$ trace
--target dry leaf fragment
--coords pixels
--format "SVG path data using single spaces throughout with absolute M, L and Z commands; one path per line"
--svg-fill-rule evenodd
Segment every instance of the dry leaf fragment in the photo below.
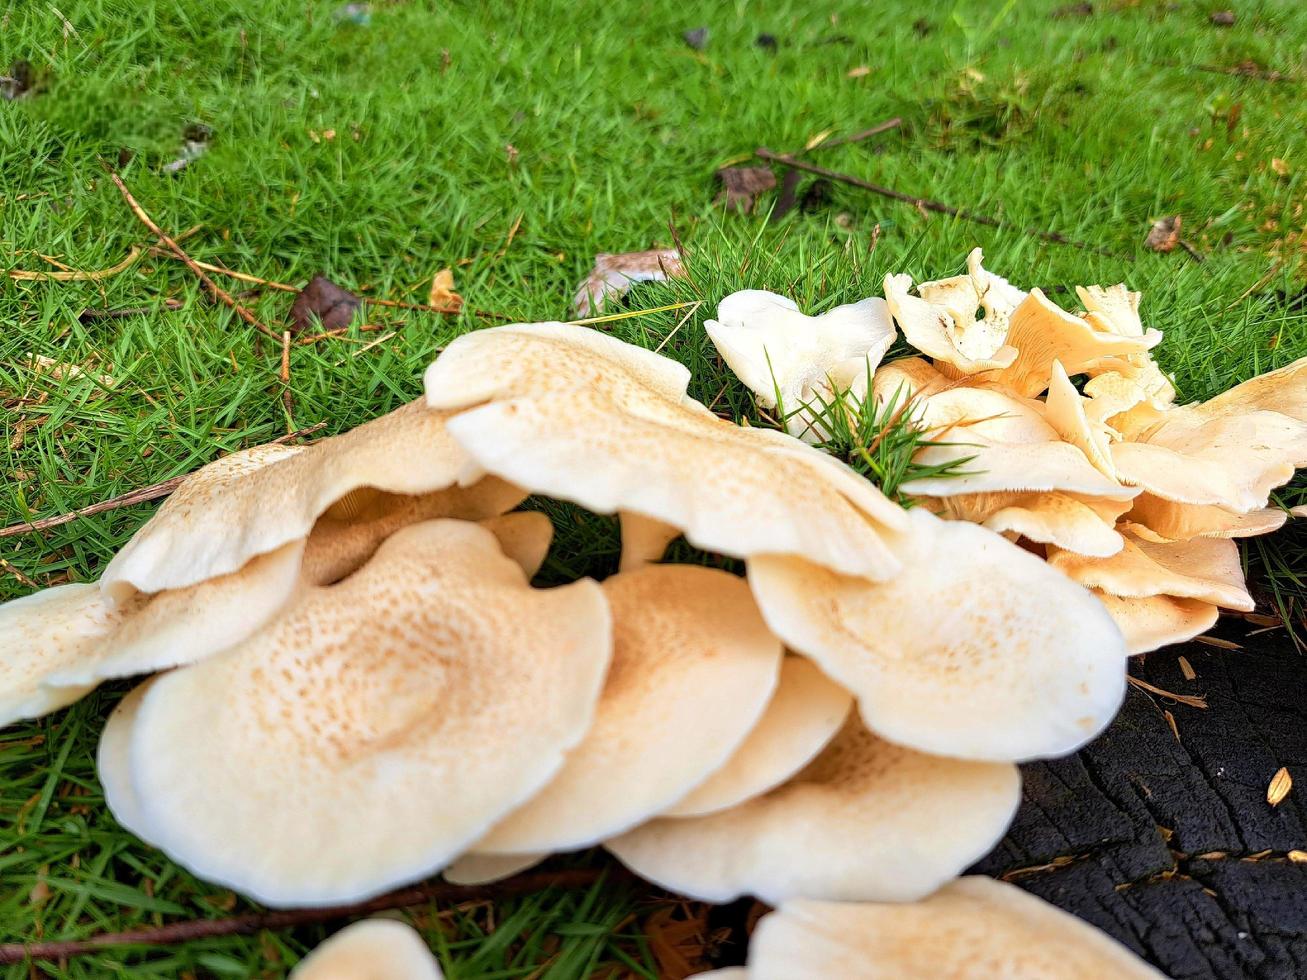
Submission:
M 1284 159 L 1276 157 L 1272 159 L 1270 166 L 1275 173 L 1280 176 L 1287 176 L 1290 171 L 1289 165 Z
M 870 75 L 872 71 L 872 67 L 865 65 L 860 65 L 848 71 L 846 77 L 850 79 L 855 79 L 864 77 Z
M 1290 850 L 1287 854 L 1288 859 L 1294 863 L 1307 863 L 1307 851 L 1299 850 Z
M 577 316 L 583 318 L 602 313 L 607 301 L 624 297 L 634 282 L 649 281 L 665 281 L 670 278 L 683 278 L 685 274 L 680 254 L 676 248 L 669 248 L 617 254 L 601 253 L 596 255 L 594 267 L 589 275 L 579 286 L 573 302 L 573 309 Z
M 776 184 L 775 176 L 768 167 L 725 167 L 715 172 L 724 187 L 714 201 L 714 205 L 724 205 L 726 209 L 748 214 L 754 209 L 757 195 L 775 188 Z
M 461 295 L 454 291 L 454 280 L 452 270 L 448 268 L 443 268 L 434 275 L 428 295 L 428 305 L 438 307 L 447 312 L 455 313 L 462 309 L 463 299 Z
M 1277 806 L 1285 799 L 1292 788 L 1292 778 L 1286 767 L 1282 767 L 1275 773 L 1268 786 L 1266 797 L 1268 802 L 1272 807 Z
M 1196 679 L 1196 673 L 1192 666 L 1186 657 L 1182 655 L 1178 659 L 1178 663 L 1182 673 L 1186 681 L 1192 681 Z
M 1183 220 L 1179 214 L 1160 218 L 1154 222 L 1145 242 L 1145 246 L 1151 250 L 1159 252 L 1171 252 L 1179 243 L 1179 236 Z
M 1227 27 L 1235 25 L 1236 19 L 1236 13 L 1232 10 L 1221 11 L 1213 12 L 1210 17 L 1210 22 L 1215 26 Z
M 348 326 L 361 306 L 361 300 L 354 294 L 342 288 L 324 276 L 317 275 L 298 293 L 291 309 L 292 332 L 297 333 L 318 329 L 317 322 L 321 322 L 321 329 L 328 330 Z

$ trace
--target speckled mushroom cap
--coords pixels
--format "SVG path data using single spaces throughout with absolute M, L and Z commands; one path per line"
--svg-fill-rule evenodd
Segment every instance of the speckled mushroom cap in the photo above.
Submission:
M 606 844 L 607 848 L 636 873 L 674 892 L 705 901 L 724 902 L 748 894 L 772 905 L 797 897 L 855 900 L 913 901 L 928 894 L 983 855 L 1002 837 L 1020 801 L 1020 777 L 1012 764 L 975 762 L 926 755 L 875 738 L 853 715 L 833 742 L 796 778 L 777 789 L 732 808 L 701 817 L 658 819 Z
M 852 705 L 852 695 L 824 675 L 810 660 L 792 655 L 784 657 L 777 689 L 760 720 L 724 766 L 662 815 L 679 817 L 698 816 L 729 808 L 773 789 L 804 768 L 825 747 L 843 725 Z
M 1112 719 L 1124 695 L 1127 651 L 1119 631 L 1097 600 L 1046 563 L 989 530 L 964 522 L 942 521 L 919 507 L 910 512 L 914 528 L 903 551 L 904 572 L 889 581 L 876 583 L 840 575 L 799 559 L 767 556 L 749 561 L 748 577 L 768 626 L 793 650 L 815 659 L 826 673 L 854 693 L 867 726 L 885 738 L 923 751 L 966 758 L 1017 761 L 1069 753 L 1098 733 Z
M 613 616 L 613 658 L 592 727 L 548 786 L 493 828 L 473 849 L 479 853 L 534 853 L 585 847 L 622 832 L 669 808 L 725 764 L 759 721 L 776 687 L 782 654 L 781 644 L 767 629 L 744 580 L 722 571 L 691 565 L 654 565 L 610 577 L 602 583 Z
M 101 588 L 115 602 L 136 591 L 151 593 L 180 588 L 237 571 L 251 559 L 308 536 L 319 516 L 353 492 L 365 487 L 396 494 L 416 495 L 445 490 L 440 515 L 476 520 L 512 509 L 525 495 L 497 480 L 481 482 L 466 456 L 444 430 L 445 416 L 415 402 L 342 434 L 305 447 L 263 446 L 232 454 L 202 468 L 186 480 L 112 560 L 101 579 Z
M 288 980 L 442 980 L 443 974 L 426 944 L 413 928 L 396 920 L 376 918 L 356 922 L 338 931 L 310 953 L 291 970 Z
M 850 903 L 804 900 L 790 901 L 761 919 L 751 938 L 746 975 L 752 980 L 1020 980 L 1163 980 L 1164 976 L 1099 930 L 1010 884 L 980 877 L 965 877 L 949 884 L 924 900 L 909 904 Z
M 95 682 L 55 684 L 51 680 L 66 671 L 76 669 L 93 657 L 100 644 L 135 609 L 135 601 L 117 609 L 111 608 L 96 585 L 79 583 L 52 587 L 0 605 L 0 727 L 21 719 L 40 717 L 79 700 L 95 686 Z
M 440 411 L 466 409 L 448 420 L 447 429 L 481 468 L 528 490 L 572 501 L 600 513 L 630 511 L 682 528 L 692 545 L 739 557 L 770 553 L 803 555 L 812 561 L 854 575 L 885 578 L 899 568 L 888 541 L 906 523 L 904 512 L 863 479 L 832 458 L 782 433 L 737 426 L 719 419 L 684 394 L 689 372 L 674 361 L 594 332 L 561 324 L 532 324 L 480 330 L 455 339 L 425 373 L 428 403 Z
M 226 653 L 159 678 L 144 698 L 132 728 L 130 762 L 144 835 L 193 872 L 274 905 L 321 905 L 356 900 L 440 869 L 549 781 L 590 726 L 611 651 L 611 625 L 602 589 L 589 579 L 550 591 L 531 589 L 521 568 L 503 554 L 491 532 L 468 522 L 439 520 L 406 527 L 387 540 L 365 567 L 335 586 L 310 588 L 268 628 Z

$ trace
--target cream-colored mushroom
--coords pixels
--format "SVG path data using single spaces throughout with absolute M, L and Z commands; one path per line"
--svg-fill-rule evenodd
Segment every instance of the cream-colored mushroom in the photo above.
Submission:
M 1279 529 L 1286 522 L 1287 516 L 1283 510 L 1273 507 L 1257 509 L 1246 513 L 1231 512 L 1220 507 L 1177 503 L 1144 492 L 1134 499 L 1127 516 L 1134 526 L 1135 533 L 1142 537 L 1151 536 L 1152 540 L 1184 540 L 1195 537 L 1222 537 L 1239 538 L 1263 535 Z
M 1020 352 L 1011 365 L 988 376 L 987 381 L 1026 397 L 1038 396 L 1047 386 L 1054 361 L 1059 361 L 1069 375 L 1102 370 L 1113 359 L 1119 360 L 1144 353 L 1162 340 L 1161 333 L 1152 329 L 1137 337 L 1094 329 L 1093 323 L 1064 311 L 1050 300 L 1036 287 L 1013 312 L 1006 342 Z
M 1138 487 L 1159 498 L 1185 504 L 1214 506 L 1242 514 L 1267 506 L 1270 490 L 1291 480 L 1296 468 L 1307 465 L 1307 423 L 1270 410 L 1210 415 L 1181 409 L 1165 414 L 1163 421 L 1134 441 L 1112 443 L 1111 456 L 1122 481 Z
M 731 425 L 684 395 L 689 373 L 675 362 L 607 336 L 561 324 L 533 324 L 480 330 L 455 339 L 427 371 L 426 384 L 431 407 L 449 411 L 465 410 L 448 420 L 447 429 L 475 460 L 474 470 L 484 469 L 530 491 L 569 500 L 600 513 L 630 511 L 681 528 L 694 546 L 738 557 L 767 553 L 796 554 L 851 574 L 885 578 L 899 569 L 891 547 L 894 534 L 906 526 L 904 512 L 866 481 L 834 459 L 779 432 Z
M 1130 654 L 1139 655 L 1169 645 L 1187 641 L 1208 631 L 1219 619 L 1219 610 L 1216 605 L 1197 599 L 1160 595 L 1133 597 L 1116 596 L 1100 590 L 1090 590 L 1103 604 L 1123 634 Z
M 1113 480 L 1118 479 L 1110 454 L 1111 439 L 1107 427 L 1101 423 L 1095 425 L 1088 417 L 1085 406 L 1086 401 L 1074 387 L 1060 361 L 1054 360 L 1045 403 L 1045 419 L 1057 432 L 1062 439 L 1079 449 L 1097 469 Z
M 917 291 L 923 300 L 946 311 L 953 322 L 952 336 L 958 349 L 969 357 L 988 357 L 1004 345 L 1012 313 L 1026 297 L 1026 292 L 1013 286 L 1005 279 L 983 268 L 983 251 L 976 247 L 967 257 L 968 273 L 964 275 L 920 283 Z M 978 311 L 984 316 L 977 318 Z
M 320 516 L 334 505 L 348 510 L 348 496 L 364 488 L 393 494 L 425 495 L 444 490 L 438 515 L 428 507 L 426 516 L 445 516 L 475 520 L 500 514 L 518 504 L 526 494 L 495 479 L 478 482 L 481 476 L 445 430 L 445 416 L 415 402 L 342 434 L 305 447 L 259 447 L 225 457 L 191 475 L 110 562 L 99 584 L 112 600 L 119 601 L 137 591 L 149 593 L 181 588 L 239 570 L 251 559 L 308 536 Z
M 131 776 L 130 753 L 131 734 L 141 702 L 154 681 L 151 679 L 137 686 L 120 700 L 107 719 L 99 740 L 96 760 L 97 774 L 103 790 L 105 802 L 116 821 L 131 833 L 144 839 L 138 800 Z
M 1307 422 L 1307 357 L 1303 357 L 1284 367 L 1254 377 L 1199 405 L 1187 407 L 1184 411 L 1208 418 L 1265 411 L 1275 412 L 1303 422 Z
M 1085 399 L 1081 404 L 1090 424 L 1108 435 L 1110 440 L 1134 439 L 1159 423 L 1170 409 L 1169 400 L 1151 388 L 1148 379 L 1138 376 L 1133 377 L 1116 370 L 1106 370 L 1089 379 L 1084 386 Z
M 1020 778 L 1015 765 L 949 759 L 916 752 L 874 737 L 853 715 L 833 742 L 803 772 L 781 787 L 732 808 L 701 817 L 655 820 L 605 845 L 632 871 L 667 889 L 702 901 L 723 902 L 748 894 L 772 904 L 799 897 L 857 900 L 912 901 L 928 894 L 983 855 L 1002 837 L 1020 801 Z
M 620 572 L 633 571 L 647 564 L 661 561 L 669 544 L 681 535 L 681 528 L 629 511 L 622 511 L 619 516 L 621 543 Z
M 761 919 L 751 938 L 746 974 L 753 980 L 1004 980 L 1166 980 L 1163 975 L 1102 932 L 1011 884 L 972 875 L 950 883 L 931 896 L 911 904 L 857 903 L 793 900 Z
M 768 631 L 743 579 L 725 572 L 693 565 L 655 565 L 610 577 L 602 585 L 613 615 L 613 657 L 592 727 L 548 786 L 494 827 L 472 850 L 482 854 L 521 854 L 573 849 L 592 845 L 665 811 L 727 763 L 757 724 L 775 690 L 782 656 L 781 643 Z
M 445 869 L 442 874 L 445 880 L 453 884 L 469 886 L 487 884 L 503 880 L 535 866 L 548 857 L 548 853 L 510 854 L 485 854 L 472 852 L 461 856 Z
M 398 920 L 375 918 L 356 922 L 338 931 L 299 962 L 290 972 L 288 980 L 442 980 L 443 975 L 434 957 L 420 935 L 410 926 Z
M 812 431 L 815 417 L 833 394 L 831 379 L 842 389 L 849 387 L 856 375 L 869 378 L 896 336 L 887 305 L 879 296 L 837 307 L 816 317 L 803 314 L 791 299 L 763 290 L 745 290 L 728 295 L 718 306 L 718 319 L 705 321 L 704 327 L 720 355 L 765 409 L 776 409 L 778 402 L 787 415 L 787 429 L 797 437 Z
M 873 375 L 873 395 L 879 404 L 888 404 L 892 399 L 897 408 L 902 408 L 913 399 L 931 395 L 960 384 L 957 379 L 949 379 L 922 357 L 904 357 L 882 364 Z
M 1193 599 L 1235 610 L 1250 611 L 1256 606 L 1246 588 L 1237 545 L 1233 540 L 1221 538 L 1194 538 L 1186 541 L 1154 542 L 1142 538 L 1127 524 L 1120 529 L 1126 545 L 1118 554 L 1107 558 L 1094 558 L 1049 548 L 1048 562 L 1052 567 L 1085 586 L 1120 597 L 1135 598 L 1162 595 Z
M 534 578 L 544 563 L 553 540 L 554 528 L 550 518 L 542 512 L 524 511 L 505 514 L 478 522 L 494 534 L 503 553 L 520 566 L 528 579 Z
M 1016 398 L 995 390 L 958 387 L 919 399 L 915 404 L 915 416 L 932 443 L 916 453 L 915 461 L 928 467 L 954 463 L 960 472 L 909 481 L 901 488 L 909 494 L 938 497 L 1010 491 L 1064 491 L 1081 495 L 1127 500 L 1139 493 L 1097 470 L 1079 448 L 1064 441 L 1044 417 L 1039 403 Z
M 935 361 L 935 366 L 953 375 L 970 375 L 988 371 L 998 371 L 1012 364 L 1018 355 L 1016 349 L 1004 341 L 1007 323 L 1005 317 L 993 321 L 998 330 L 987 328 L 987 320 L 975 321 L 975 305 L 971 308 L 970 319 L 957 320 L 948 307 L 911 295 L 912 280 L 908 275 L 886 275 L 884 282 L 884 294 L 893 318 L 909 344 Z
M 793 650 L 811 657 L 857 698 L 862 717 L 873 731 L 887 739 L 927 752 L 973 759 L 1020 760 L 1067 754 L 1097 734 L 1114 715 L 1124 695 L 1126 650 L 1119 632 L 1098 601 L 1036 557 L 986 529 L 965 522 L 943 521 L 919 507 L 910 512 L 914 526 L 900 552 L 905 569 L 891 580 L 876 583 L 838 574 L 798 558 L 762 555 L 749 561 L 748 577 L 768 626 Z
M 1035 542 L 1054 545 L 1081 554 L 1104 557 L 1120 552 L 1124 542 L 1115 529 L 1116 522 L 1131 506 L 1131 501 L 1061 492 L 994 492 L 938 498 L 924 498 L 923 502 L 935 513 L 951 520 L 969 520 L 1002 534 L 1014 534 Z
M 95 686 L 94 682 L 55 684 L 50 681 L 64 672 L 79 668 L 135 608 L 135 601 L 112 609 L 96 585 L 79 583 L 52 587 L 0 605 L 0 727 L 22 719 L 40 717 L 77 701 Z
M 320 905 L 354 900 L 439 870 L 551 779 L 590 726 L 611 650 L 611 625 L 602 589 L 589 580 L 552 590 L 531 589 L 521 568 L 503 554 L 491 532 L 468 522 L 439 520 L 407 527 L 389 538 L 363 568 L 334 586 L 309 588 L 270 626 L 236 648 L 158 679 L 143 698 L 131 730 L 130 763 L 143 832 L 174 859 L 206 879 L 227 884 L 270 905 Z
M 699 816 L 732 807 L 780 785 L 804 768 L 830 741 L 843 725 L 852 705 L 852 695 L 824 675 L 810 660 L 790 654 L 784 658 L 776 690 L 762 717 L 724 766 L 661 815 L 677 817 Z

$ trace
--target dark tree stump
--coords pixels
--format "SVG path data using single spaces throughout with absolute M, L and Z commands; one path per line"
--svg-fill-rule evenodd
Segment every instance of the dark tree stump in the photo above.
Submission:
M 1195 644 L 1169 648 L 1133 661 L 1130 673 L 1170 692 L 1205 696 L 1209 706 L 1202 710 L 1132 688 L 1120 716 L 1101 737 L 1070 759 L 1025 765 L 1023 805 L 1007 838 L 972 870 L 1006 879 L 1101 928 L 1177 980 L 1197 978 L 1276 980 L 1307 977 L 1307 863 L 1296 863 L 1288 854 L 1307 847 L 1307 656 L 1298 652 L 1283 629 L 1248 636 L 1238 621 L 1225 624 L 1223 634 L 1244 644 L 1242 651 Z M 1267 785 L 1282 765 L 1300 782 L 1276 808 L 1267 803 Z M 1184 655 L 1198 676 L 1187 682 L 1178 662 Z

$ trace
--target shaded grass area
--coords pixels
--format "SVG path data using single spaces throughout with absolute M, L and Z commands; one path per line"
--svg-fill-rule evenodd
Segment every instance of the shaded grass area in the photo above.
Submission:
M 612 333 L 680 358 L 694 370 L 693 393 L 722 413 L 757 419 L 748 393 L 721 370 L 701 327 L 722 295 L 745 286 L 790 294 L 810 313 L 876 293 L 887 270 L 927 278 L 958 272 L 971 245 L 985 246 L 988 267 L 1070 304 L 1074 283 L 1124 281 L 1145 293 L 1145 320 L 1167 333 L 1157 356 L 1189 401 L 1307 354 L 1302 262 L 1307 143 L 1302 80 L 1273 82 L 1203 70 L 1252 63 L 1302 78 L 1307 68 L 1307 11 L 1291 0 L 1241 5 L 1233 28 L 1213 28 L 1203 2 L 1100 4 L 1094 16 L 1050 18 L 1055 3 L 984 5 L 933 14 L 912 3 L 738 4 L 692 15 L 673 2 L 490 6 L 376 3 L 369 27 L 338 20 L 332 1 L 65 2 L 0 5 L 0 69 L 22 57 L 34 64 L 37 92 L 0 106 L 0 269 L 109 268 L 147 238 L 102 172 L 101 159 L 117 164 L 154 218 L 173 231 L 202 226 L 186 243 L 196 257 L 291 283 L 320 272 L 364 293 L 421 302 L 433 272 L 450 265 L 468 305 L 526 321 L 561 318 L 594 253 L 671 244 L 670 220 L 689 251 L 689 281 L 637 288 L 631 307 L 703 302 L 678 330 L 678 310 L 616 322 Z M 58 513 L 190 470 L 224 452 L 321 421 L 339 432 L 418 395 L 421 370 L 447 339 L 488 320 L 373 309 L 374 326 L 291 352 L 292 415 L 283 406 L 279 351 L 206 296 L 184 267 L 151 256 L 99 284 L 0 281 L 0 524 Z M 196 880 L 118 827 L 104 810 L 92 760 L 102 720 L 126 686 L 112 684 L 68 711 L 0 732 L 0 932 L 7 939 L 74 937 L 180 917 L 219 917 L 246 904 Z M 658 897 L 613 886 L 414 915 L 454 978 L 653 976 L 660 970 L 639 925 Z M 763 146 L 795 151 L 821 132 L 850 133 L 897 114 L 905 125 L 868 142 L 817 152 L 823 166 L 1108 248 L 1110 257 L 942 217 L 836 185 L 824 207 L 777 222 L 713 211 L 714 169 Z M 309 929 L 146 950 L 119 950 L 44 968 L 50 976 L 281 975 L 323 932 Z M 0 599 L 30 592 L 19 576 L 41 584 L 90 580 L 151 511 L 148 505 L 80 520 L 42 535 L 0 540 Z M 615 568 L 617 540 L 611 522 L 558 506 L 559 539 L 545 574 L 555 579 Z M 1290 598 L 1303 593 L 1307 536 L 1293 526 L 1251 552 Z M 1204 262 L 1140 248 L 1151 220 L 1176 212 Z M 208 153 L 174 177 L 161 174 L 193 122 L 215 131 Z M 182 301 L 180 310 L 82 324 L 82 308 L 157 306 L 165 296 Z M 290 297 L 268 292 L 245 299 L 269 323 L 285 319 Z M 679 33 L 707 24 L 707 50 L 689 50 Z M 754 44 L 764 30 L 779 39 L 775 50 Z M 33 354 L 66 368 L 34 367 Z

